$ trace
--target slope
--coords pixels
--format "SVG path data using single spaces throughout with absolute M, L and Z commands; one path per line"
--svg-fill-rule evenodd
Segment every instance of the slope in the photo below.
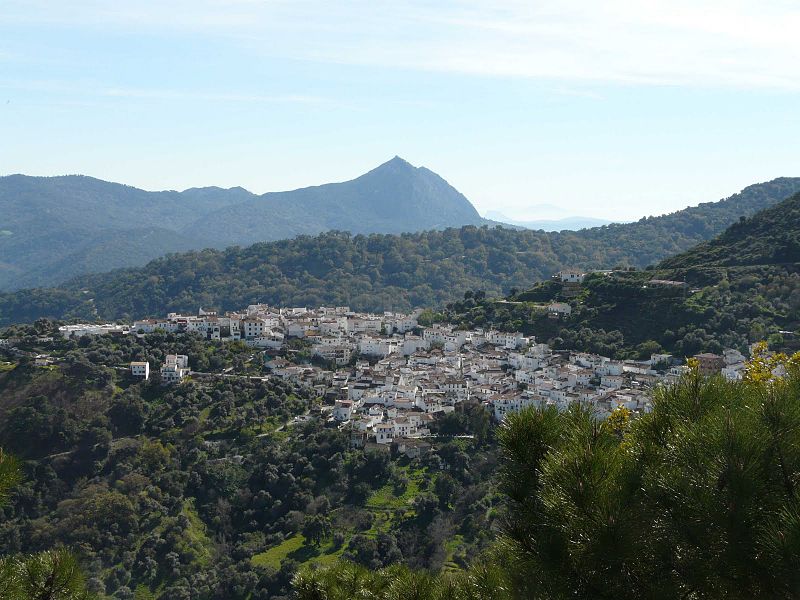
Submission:
M 702 266 L 726 266 L 792 263 L 800 261 L 800 193 L 769 209 L 762 211 L 749 219 L 743 218 L 718 237 L 708 242 L 701 244 L 685 253 L 666 259 L 660 263 L 659 268 L 684 268 Z
M 781 179 L 750 187 L 730 199 L 643 221 L 576 232 L 552 232 L 468 227 L 414 234 L 358 236 L 335 233 L 218 251 L 208 250 L 163 258 L 138 269 L 77 278 L 58 289 L 21 290 L 17 293 L 0 295 L 0 324 L 29 321 L 41 317 L 121 318 L 163 314 L 169 310 L 194 310 L 199 306 L 215 306 L 224 310 L 258 302 L 282 304 L 347 304 L 360 309 L 406 309 L 418 306 L 438 306 L 457 299 L 467 290 L 482 289 L 491 294 L 503 294 L 513 287 L 522 288 L 546 278 L 561 268 L 604 269 L 617 265 L 642 266 L 665 257 L 672 247 L 684 251 L 725 224 L 763 204 L 775 205 L 777 196 L 800 185 L 800 179 Z
M 83 176 L 35 177 L 12 175 L 0 179 L 0 289 L 15 289 L 33 285 L 52 284 L 82 273 L 104 271 L 120 267 L 137 266 L 164 254 L 206 246 L 208 242 L 196 235 L 185 236 L 176 231 L 188 214 L 205 214 L 213 208 L 240 201 L 249 193 L 240 188 L 228 190 L 217 188 L 191 189 L 184 192 L 149 192 L 132 187 Z
M 633 272 L 625 270 L 591 274 L 584 281 L 579 295 L 566 294 L 556 282 L 548 282 L 503 300 L 469 297 L 450 304 L 446 311 L 448 318 L 465 325 L 489 325 L 505 329 L 522 329 L 557 347 L 581 350 L 624 358 L 647 358 L 654 352 L 667 351 L 686 356 L 702 351 L 720 352 L 725 348 L 737 348 L 745 352 L 750 343 L 767 339 L 772 347 L 798 350 L 800 326 L 800 198 L 798 194 L 748 219 L 742 219 L 716 238 L 644 271 Z M 569 318 L 554 321 L 547 316 L 545 308 L 550 301 L 570 302 L 573 312 Z
M 423 167 L 416 168 L 401 158 L 396 157 L 354 180 L 262 195 L 232 206 L 223 208 L 184 227 L 183 232 L 193 232 L 205 238 L 214 240 L 218 246 L 282 239 L 298 234 L 314 234 L 333 229 L 358 233 L 401 233 L 483 223 L 482 219 L 467 199 L 438 175 Z
M 0 178 L 0 289 L 12 290 L 30 286 L 56 284 L 74 275 L 142 265 L 154 258 L 172 252 L 290 238 L 335 229 L 361 233 L 396 233 L 484 223 L 467 199 L 431 170 L 414 167 L 398 157 L 351 181 L 258 196 L 240 188 L 194 188 L 183 191 L 150 192 L 85 176 L 33 177 L 14 175 Z M 63 257 L 70 257 L 69 268 L 65 270 Z

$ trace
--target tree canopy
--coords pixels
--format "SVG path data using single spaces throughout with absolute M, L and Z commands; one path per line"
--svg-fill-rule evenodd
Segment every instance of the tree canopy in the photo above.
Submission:
M 411 597 L 431 599 L 451 597 L 442 591 L 478 578 L 485 584 L 475 596 L 506 599 L 627 598 L 793 598 L 800 592 L 800 501 L 797 488 L 800 477 L 800 373 L 792 360 L 782 362 L 789 371 L 787 378 L 773 377 L 762 362 L 751 366 L 751 372 L 764 374 L 731 384 L 719 377 L 704 379 L 696 369 L 675 385 L 658 391 L 652 412 L 633 420 L 597 421 L 588 408 L 577 406 L 562 415 L 551 409 L 529 409 L 508 417 L 499 434 L 503 457 L 501 485 L 506 498 L 505 526 L 496 546 L 483 562 L 454 578 L 401 571 L 365 574 L 348 565 L 301 573 L 294 583 L 301 600 L 336 599 L 345 587 L 357 598 L 360 580 L 374 589 L 378 598 L 395 598 L 397 589 L 416 589 Z

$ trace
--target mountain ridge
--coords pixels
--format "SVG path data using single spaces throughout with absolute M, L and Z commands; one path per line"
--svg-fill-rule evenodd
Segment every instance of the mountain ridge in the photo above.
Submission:
M 476 225 L 485 223 L 472 204 L 443 178 L 427 168 L 415 167 L 398 156 L 351 180 L 253 196 L 241 203 L 214 211 L 182 229 L 183 234 L 192 231 L 207 239 L 213 240 L 217 246 L 238 245 L 286 238 L 280 232 L 294 228 L 298 234 L 316 234 L 328 230 L 341 230 L 353 233 L 399 233 L 444 228 L 449 226 Z M 218 222 L 236 222 L 235 231 L 225 230 Z
M 255 302 L 315 304 L 351 304 L 356 308 L 383 310 L 390 307 L 402 310 L 420 306 L 437 306 L 456 299 L 468 289 L 482 289 L 495 294 L 529 286 L 564 268 L 599 269 L 628 266 L 644 268 L 706 241 L 740 219 L 777 203 L 800 190 L 800 178 L 781 178 L 753 185 L 721 201 L 702 204 L 659 217 L 649 217 L 633 223 L 615 224 L 578 231 L 547 232 L 470 226 L 401 234 L 327 234 L 318 232 L 306 202 L 298 218 L 305 226 L 304 237 L 213 251 L 223 234 L 198 245 L 187 254 L 176 254 L 176 244 L 194 245 L 202 232 L 194 231 L 192 239 L 142 223 L 139 228 L 151 236 L 144 245 L 136 233 L 94 232 L 85 249 L 79 246 L 87 230 L 67 229 L 54 239 L 37 230 L 25 244 L 16 246 L 26 254 L 28 281 L 17 278 L 16 283 L 30 288 L 0 295 L 0 324 L 29 321 L 41 317 L 119 318 L 159 314 L 174 310 L 195 310 L 198 306 L 235 307 Z M 45 279 L 36 260 L 44 254 L 47 258 L 41 269 L 55 268 L 66 282 L 58 287 L 31 289 L 30 279 Z M 91 275 L 79 271 L 102 271 L 109 258 L 123 264 L 144 263 L 153 256 L 169 255 L 144 265 Z M 11 236 L 0 234 L 0 274 L 20 269 L 6 259 Z M 128 194 L 152 202 L 152 198 L 169 198 L 186 204 L 177 191 L 161 196 L 130 188 Z M 420 180 L 422 187 L 450 185 L 434 174 Z M 468 201 L 452 187 L 448 187 L 455 205 Z M 420 170 L 396 161 L 383 169 Z M 49 218 L 56 228 L 60 223 L 57 205 Z M 110 242 L 114 235 L 130 237 L 123 245 Z M 376 197 L 367 190 L 358 201 L 371 201 Z M 209 193 L 193 195 L 208 205 Z M 79 252 L 70 252 L 70 244 L 78 244 Z M 86 305 L 87 297 L 96 299 L 90 307 Z M 269 237 L 262 227 L 259 237 Z M 329 226 L 342 229 L 335 221 Z
M 786 264 L 800 261 L 800 193 L 789 198 L 748 218 L 743 217 L 718 236 L 693 248 L 686 252 L 666 259 L 657 266 L 662 269 L 718 266 L 723 267 Z
M 78 274 L 138 266 L 167 253 L 212 247 L 220 248 L 321 233 L 328 230 L 345 230 L 357 233 L 397 233 L 485 223 L 466 197 L 432 171 L 395 157 L 353 180 L 258 195 L 239 186 L 228 188 L 212 186 L 173 190 L 149 191 L 84 175 L 32 176 L 17 174 L 0 177 L 0 256 L 0 291 L 58 283 Z M 116 231 L 125 240 L 124 251 L 101 252 L 103 246 L 91 245 L 94 238 L 106 240 Z M 60 265 L 64 253 L 76 257 L 66 273 Z M 136 230 L 150 230 L 150 237 L 137 242 Z M 367 202 L 371 193 L 385 202 Z M 79 264 L 90 270 L 75 272 Z
M 616 266 L 645 267 L 678 252 L 685 251 L 736 220 L 742 210 L 776 203 L 788 190 L 800 191 L 800 179 L 783 179 L 749 187 L 726 200 L 656 218 L 574 232 L 546 232 L 470 226 L 418 233 L 355 235 L 336 231 L 221 250 L 209 249 L 165 256 L 140 267 L 77 277 L 57 288 L 31 289 L 0 295 L 0 325 L 31 321 L 41 317 L 93 319 L 137 318 L 194 310 L 201 306 L 228 310 L 259 302 L 288 305 L 349 305 L 356 309 L 379 311 L 441 306 L 460 298 L 466 291 L 481 289 L 494 296 L 530 286 L 563 268 L 606 269 Z

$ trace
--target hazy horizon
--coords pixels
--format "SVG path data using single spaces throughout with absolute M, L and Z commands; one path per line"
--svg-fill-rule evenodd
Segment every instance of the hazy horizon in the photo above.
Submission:
M 703 203 L 719 201 L 741 191 L 741 189 L 734 190 L 717 198 L 700 199 L 696 202 L 658 213 L 647 213 L 635 214 L 631 217 L 617 219 L 605 216 L 601 213 L 580 212 L 567 206 L 561 207 L 556 204 L 535 202 L 530 205 L 521 205 L 519 210 L 506 211 L 497 209 L 491 206 L 481 207 L 453 181 L 449 180 L 447 176 L 426 165 L 416 164 L 408 160 L 414 167 L 424 167 L 435 172 L 465 196 L 475 207 L 482 218 L 515 223 L 530 221 L 558 221 L 574 218 L 605 220 L 609 223 L 623 223 L 635 221 L 645 217 L 653 217 L 677 211 Z M 104 181 L 133 187 L 151 192 L 174 191 L 182 192 L 194 188 L 215 187 L 225 189 L 240 188 L 257 195 L 275 192 L 283 192 L 332 183 L 339 183 L 351 180 L 386 162 L 382 160 L 363 172 L 350 177 L 318 182 L 289 189 L 276 189 L 254 190 L 241 185 L 222 186 L 213 184 L 205 185 L 189 185 L 173 188 L 141 186 L 127 181 L 118 181 L 89 173 L 56 173 L 52 174 L 11 172 L 7 173 L 0 173 L 0 177 L 19 175 L 34 177 L 54 177 L 83 176 Z M 755 184 L 764 182 L 751 182 Z

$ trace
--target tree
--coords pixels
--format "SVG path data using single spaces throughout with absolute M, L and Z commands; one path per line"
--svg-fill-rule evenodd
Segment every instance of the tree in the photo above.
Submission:
M 437 576 L 421 571 L 413 571 L 403 566 L 392 566 L 372 571 L 361 566 L 346 562 L 342 562 L 331 568 L 315 570 L 306 569 L 299 571 L 292 582 L 297 600 L 512 600 L 507 591 L 508 582 L 503 572 L 495 565 L 478 565 L 467 571 Z
M 315 546 L 320 546 L 323 541 L 330 535 L 332 530 L 330 518 L 323 515 L 311 515 L 306 517 L 302 530 L 303 536 Z
M 90 595 L 86 588 L 85 578 L 74 556 L 64 548 L 25 556 L 8 556 L 0 557 L 0 598 L 7 600 L 88 600 Z M 0 503 L 6 500 L 10 489 L 21 480 L 18 462 L 0 449 Z
M 794 483 L 800 472 L 800 378 L 796 372 L 791 377 L 763 382 L 727 383 L 722 378 L 704 379 L 695 370 L 673 387 L 657 392 L 653 412 L 633 421 L 622 439 L 618 426 L 599 424 L 585 408 L 578 407 L 565 414 L 531 410 L 509 417 L 499 436 L 507 461 L 502 480 L 510 501 L 507 540 L 514 556 L 517 585 L 541 597 L 626 598 L 724 597 L 737 598 L 796 596 L 800 590 L 797 566 L 800 562 L 800 520 Z
M 491 555 L 461 574 L 435 577 L 400 569 L 366 573 L 348 565 L 316 572 L 302 571 L 294 581 L 300 599 L 333 598 L 342 580 L 356 583 L 353 598 L 369 588 L 376 598 L 394 598 L 391 591 L 400 589 L 409 598 L 575 599 L 699 598 L 796 598 L 800 590 L 800 356 L 757 356 L 742 382 L 729 382 L 720 377 L 704 378 L 695 367 L 674 386 L 656 391 L 653 412 L 633 418 L 621 412 L 603 423 L 585 406 L 577 405 L 562 414 L 553 408 L 525 410 L 507 417 L 498 434 L 504 459 L 500 486 L 506 497 L 506 525 Z
M 439 507 L 444 510 L 448 508 L 450 504 L 455 497 L 457 493 L 459 486 L 455 479 L 446 473 L 440 473 L 437 477 L 434 486 L 434 492 L 439 500 Z

